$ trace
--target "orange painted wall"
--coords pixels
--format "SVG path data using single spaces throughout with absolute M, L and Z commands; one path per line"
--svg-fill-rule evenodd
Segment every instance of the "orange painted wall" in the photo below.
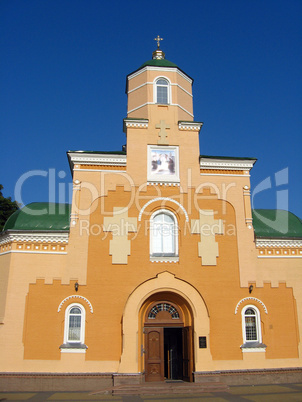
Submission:
M 168 201 L 164 207 L 176 213 L 179 226 L 179 263 L 161 263 L 149 262 L 149 216 L 157 209 L 161 207 L 161 201 L 154 202 L 146 208 L 138 225 L 138 232 L 129 234 L 131 242 L 131 254 L 128 258 L 128 264 L 112 264 L 112 258 L 109 254 L 109 242 L 112 237 L 111 233 L 102 231 L 103 217 L 100 213 L 101 202 L 110 216 L 114 207 L 129 205 L 131 193 L 118 186 L 116 191 L 110 191 L 108 196 L 97 199 L 97 207 L 90 217 L 90 225 L 94 227 L 94 232 L 89 237 L 88 250 L 87 285 L 79 288 L 78 294 L 87 298 L 93 304 L 94 314 L 89 313 L 86 303 L 81 303 L 86 309 L 86 334 L 85 341 L 87 345 L 86 360 L 119 360 L 122 350 L 122 320 L 124 308 L 128 298 L 135 288 L 145 281 L 166 270 L 176 275 L 176 277 L 189 283 L 201 294 L 208 308 L 210 320 L 210 348 L 214 360 L 242 360 L 242 353 L 240 347 L 242 343 L 241 308 L 252 301 L 242 303 L 237 314 L 233 313 L 239 300 L 249 296 L 248 288 L 240 288 L 238 255 L 236 214 L 231 204 L 210 196 L 207 191 L 200 195 L 198 203 L 200 209 L 212 209 L 218 212 L 214 217 L 222 219 L 226 230 L 224 235 L 215 235 L 219 246 L 219 255 L 216 266 L 202 266 L 197 253 L 200 236 L 196 234 L 192 235 L 182 210 L 175 211 L 176 204 Z M 61 285 L 60 281 L 54 281 L 54 285 L 45 285 L 43 281 L 30 285 L 26 308 L 26 316 L 24 332 L 25 359 L 60 359 L 59 347 L 63 342 L 65 310 L 69 303 L 77 301 L 72 299 L 64 304 L 60 313 L 57 312 L 58 305 L 66 297 L 75 293 L 73 285 Z M 265 314 L 261 305 L 255 304 L 260 309 L 264 344 L 268 345 L 266 358 L 298 358 L 298 339 L 295 306 L 292 289 L 282 284 L 277 288 L 272 288 L 267 284 L 261 288 L 254 287 L 252 296 L 258 298 L 268 307 L 269 315 Z M 179 187 L 163 187 L 160 194 L 164 197 L 179 199 Z M 192 201 L 193 197 L 183 193 L 182 198 L 184 208 L 193 210 L 190 219 L 198 219 L 198 212 L 192 204 L 188 206 L 188 199 Z M 128 212 L 128 217 L 138 217 L 137 205 L 131 203 Z M 144 195 L 153 198 L 157 195 L 156 189 L 150 185 Z M 141 200 L 142 205 L 147 201 Z

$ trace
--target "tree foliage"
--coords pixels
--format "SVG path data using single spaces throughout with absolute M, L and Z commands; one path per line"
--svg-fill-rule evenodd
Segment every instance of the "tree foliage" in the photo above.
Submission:
M 17 210 L 19 209 L 18 203 L 16 201 L 12 201 L 10 197 L 4 197 L 2 193 L 3 187 L 0 183 L 0 230 L 1 232 L 3 228 L 5 223 L 9 217 L 11 215 Z

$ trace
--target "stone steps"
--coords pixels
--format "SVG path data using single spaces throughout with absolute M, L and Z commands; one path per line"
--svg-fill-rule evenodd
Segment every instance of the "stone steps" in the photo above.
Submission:
M 220 382 L 196 383 L 182 382 L 174 382 L 169 383 L 163 382 L 146 383 L 134 385 L 124 385 L 116 386 L 110 389 L 102 390 L 104 391 L 95 392 L 92 394 L 99 394 L 103 393 L 105 394 L 112 393 L 112 395 L 160 395 L 187 394 L 196 394 L 214 392 L 224 392 L 228 391 L 229 387 L 225 384 Z

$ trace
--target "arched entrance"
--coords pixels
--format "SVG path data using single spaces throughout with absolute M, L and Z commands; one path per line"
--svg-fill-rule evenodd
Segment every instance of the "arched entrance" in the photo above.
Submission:
M 213 370 L 212 359 L 209 347 L 202 349 L 199 348 L 198 341 L 198 336 L 205 336 L 209 339 L 210 326 L 208 310 L 206 304 L 198 291 L 190 284 L 175 277 L 175 275 L 165 271 L 137 286 L 129 297 L 126 303 L 123 315 L 122 326 L 122 354 L 117 374 L 144 375 L 145 371 L 145 352 L 144 348 L 145 342 L 144 326 L 145 322 L 145 315 L 150 304 L 164 300 L 181 307 L 184 321 L 184 327 L 191 327 L 193 331 L 193 343 L 192 350 L 194 354 L 193 365 L 194 371 Z M 192 370 L 190 374 L 192 378 Z
M 193 350 L 193 323 L 192 314 L 189 307 L 186 302 L 180 295 L 168 291 L 155 293 L 146 300 L 140 311 L 141 323 L 143 329 L 142 334 L 142 341 L 144 356 L 142 364 L 144 367 L 145 377 L 145 381 L 181 380 L 188 381 L 193 381 L 192 372 L 194 371 Z

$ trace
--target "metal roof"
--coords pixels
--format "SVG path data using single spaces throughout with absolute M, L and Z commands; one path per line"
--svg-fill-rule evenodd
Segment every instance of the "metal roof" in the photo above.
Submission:
M 36 203 L 31 203 L 12 214 L 4 225 L 3 231 L 9 230 L 36 231 L 59 231 L 64 230 L 68 231 L 70 227 L 70 219 L 71 205 L 67 204 L 42 202 L 34 202 Z

